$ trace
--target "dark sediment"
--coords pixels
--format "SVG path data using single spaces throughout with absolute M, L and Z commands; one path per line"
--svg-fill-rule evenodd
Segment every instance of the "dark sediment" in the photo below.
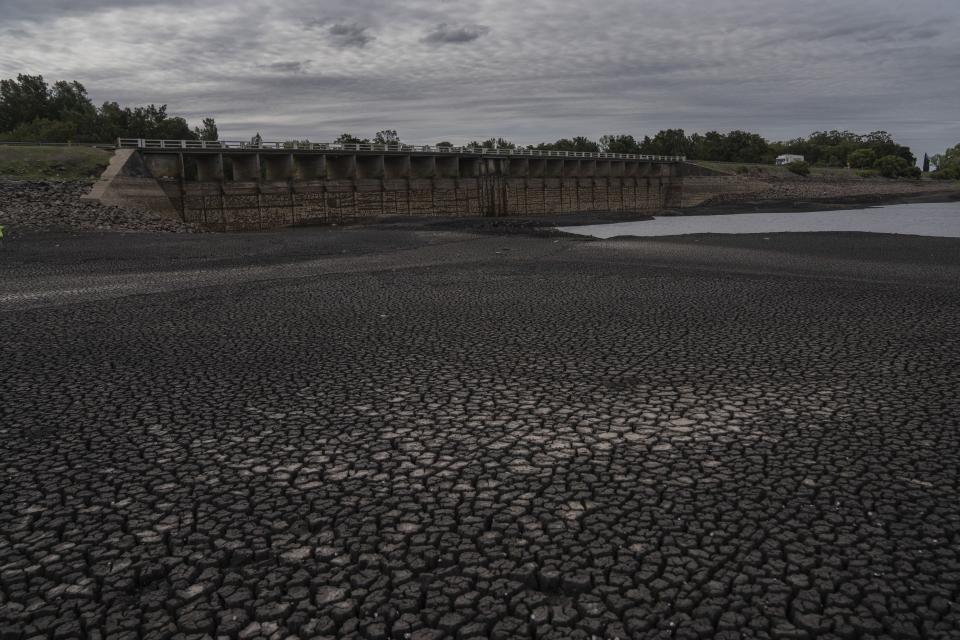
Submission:
M 389 226 L 366 229 L 304 229 L 258 234 L 23 234 L 0 250 L 5 277 L 0 307 L 0 637 L 459 638 L 956 638 L 960 633 L 960 333 L 960 241 L 851 234 L 784 234 L 763 243 L 747 236 L 594 242 Z

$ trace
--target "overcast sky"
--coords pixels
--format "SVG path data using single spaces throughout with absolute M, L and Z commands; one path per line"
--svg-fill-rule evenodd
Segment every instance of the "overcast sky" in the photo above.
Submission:
M 821 129 L 887 130 L 921 156 L 960 143 L 960 4 L 955 0 L 575 0 L 329 0 L 309 4 L 293 0 L 0 0 L 0 78 L 25 73 L 82 81 L 95 101 L 116 100 L 124 104 L 169 103 L 169 110 L 195 123 L 205 115 L 215 116 L 224 139 L 248 138 L 258 130 L 266 140 L 296 137 L 327 141 L 346 131 L 366 137 L 383 128 L 395 128 L 407 142 L 465 141 L 501 135 L 523 144 L 554 140 L 562 136 L 631 133 L 639 137 L 673 126 L 692 131 L 748 129 L 779 140 Z

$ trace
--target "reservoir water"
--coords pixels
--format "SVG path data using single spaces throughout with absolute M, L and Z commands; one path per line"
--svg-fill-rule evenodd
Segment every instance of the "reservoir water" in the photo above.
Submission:
M 862 232 L 960 238 L 960 202 L 892 205 L 865 209 L 828 211 L 656 217 L 652 220 L 567 227 L 558 227 L 561 231 L 604 239 L 620 236 L 650 237 L 695 234 L 748 234 L 798 232 Z

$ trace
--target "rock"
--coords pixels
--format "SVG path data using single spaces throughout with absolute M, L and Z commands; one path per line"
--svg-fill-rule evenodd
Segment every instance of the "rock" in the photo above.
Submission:
M 25 230 L 98 231 L 202 232 L 203 227 L 164 217 L 152 212 L 104 205 L 96 201 L 80 199 L 90 191 L 90 183 L 80 181 L 51 182 L 7 180 L 0 177 L 0 224 L 8 227 L 8 232 Z

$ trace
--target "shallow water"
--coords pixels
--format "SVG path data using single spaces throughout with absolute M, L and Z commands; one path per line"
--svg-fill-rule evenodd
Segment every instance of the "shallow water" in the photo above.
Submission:
M 748 234 L 794 232 L 862 232 L 960 238 L 960 202 L 895 205 L 865 209 L 830 211 L 658 217 L 652 220 L 571 227 L 558 227 L 561 231 L 605 239 L 618 236 L 632 236 L 649 237 L 711 233 L 716 234 Z

